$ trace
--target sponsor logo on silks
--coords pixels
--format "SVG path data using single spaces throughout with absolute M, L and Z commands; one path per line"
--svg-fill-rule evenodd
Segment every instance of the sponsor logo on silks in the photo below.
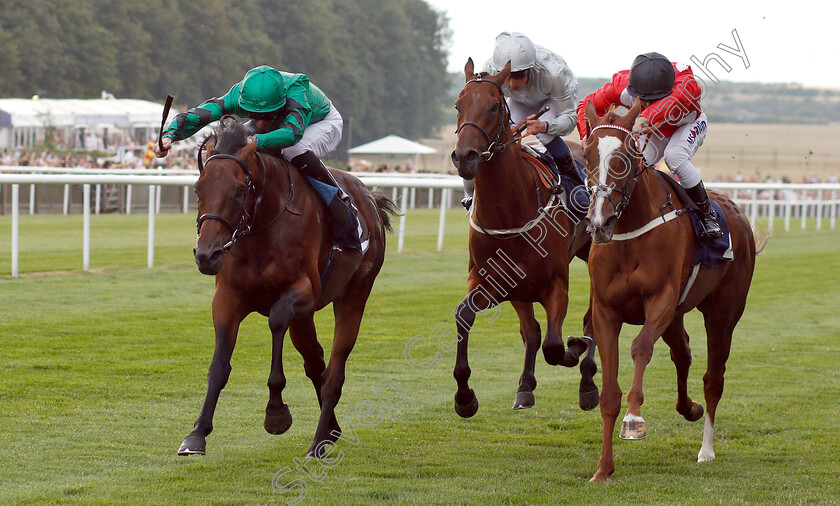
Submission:
M 694 144 L 698 136 L 706 131 L 707 126 L 706 121 L 701 121 L 692 128 L 690 132 L 687 140 L 689 144 Z

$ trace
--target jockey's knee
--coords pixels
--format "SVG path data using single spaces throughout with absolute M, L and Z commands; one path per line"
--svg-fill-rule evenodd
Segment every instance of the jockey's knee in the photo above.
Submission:
M 666 149 L 665 158 L 665 162 L 672 172 L 677 175 L 682 186 L 688 188 L 693 187 L 701 182 L 701 177 L 699 171 L 683 153 L 671 157 Z

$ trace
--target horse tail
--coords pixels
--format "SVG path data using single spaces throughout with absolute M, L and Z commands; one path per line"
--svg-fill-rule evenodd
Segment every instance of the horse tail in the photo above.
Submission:
M 768 228 L 763 227 L 760 229 L 753 229 L 753 233 L 755 240 L 755 254 L 757 255 L 761 254 L 764 250 L 769 240 L 773 235 Z
M 391 216 L 399 216 L 398 207 L 391 199 L 386 197 L 381 191 L 377 190 L 371 193 L 375 201 L 380 218 L 386 231 L 393 232 L 393 228 L 391 222 Z

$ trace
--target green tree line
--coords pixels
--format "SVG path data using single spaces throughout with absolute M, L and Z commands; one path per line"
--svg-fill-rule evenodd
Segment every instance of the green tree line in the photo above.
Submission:
M 178 106 L 194 106 L 208 98 L 222 95 L 252 67 L 265 63 L 285 71 L 304 73 L 329 96 L 346 120 L 351 119 L 353 145 L 392 133 L 415 139 L 427 135 L 442 122 L 449 81 L 446 71 L 446 49 L 450 36 L 446 18 L 421 0 L 162 0 L 5 0 L 0 13 L 0 97 L 98 98 L 103 90 L 120 97 L 162 101 L 170 93 Z

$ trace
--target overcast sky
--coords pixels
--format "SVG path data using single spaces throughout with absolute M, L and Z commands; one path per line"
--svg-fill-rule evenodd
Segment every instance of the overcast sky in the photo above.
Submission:
M 497 0 L 426 0 L 434 9 L 446 13 L 452 33 L 448 70 L 461 72 L 469 56 L 480 66 L 491 56 L 495 36 L 502 31 L 521 31 L 534 42 L 560 54 L 578 77 L 609 77 L 616 71 L 628 68 L 635 55 L 656 50 L 674 61 L 691 64 L 699 76 L 698 65 L 691 62 L 692 55 L 700 62 L 707 61 L 709 70 L 717 79 L 741 82 L 795 82 L 810 86 L 840 88 L 840 24 L 831 2 L 808 0 L 792 2 L 749 2 L 709 0 L 700 2 L 662 1 L 636 1 L 614 2 L 583 0 L 573 2 L 542 0 L 535 2 L 517 2 Z M 713 53 L 718 54 L 731 71 L 706 57 Z M 747 60 L 718 47 L 720 43 L 743 55 Z M 741 51 L 733 34 L 733 29 L 740 40 Z

